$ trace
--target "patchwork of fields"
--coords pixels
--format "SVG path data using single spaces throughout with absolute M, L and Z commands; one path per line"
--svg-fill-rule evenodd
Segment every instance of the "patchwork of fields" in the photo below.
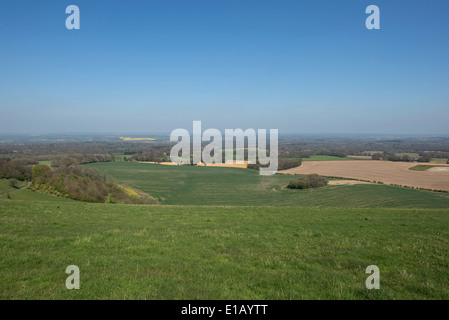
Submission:
M 449 171 L 445 170 L 437 170 L 415 171 L 408 169 L 416 165 L 415 163 L 403 162 L 379 161 L 365 161 L 356 160 L 352 161 L 311 161 L 305 162 L 299 167 L 282 171 L 281 173 L 288 174 L 310 174 L 314 173 L 325 176 L 339 177 L 353 179 L 357 179 L 382 182 L 386 184 L 399 185 L 410 187 L 449 191 Z
M 317 299 L 449 299 L 449 194 L 379 184 L 359 183 L 353 180 L 332 179 L 327 187 L 310 190 L 290 190 L 285 187 L 292 177 L 288 175 L 260 176 L 256 170 L 214 167 L 178 166 L 124 162 L 108 162 L 89 165 L 114 178 L 121 184 L 149 194 L 158 200 L 161 205 L 123 205 L 86 203 L 8 186 L 6 179 L 0 181 L 0 299 Z M 65 289 L 65 268 L 73 263 L 81 269 L 81 290 Z M 367 290 L 365 268 L 373 263 L 381 269 L 381 290 Z
M 449 208 L 449 194 L 377 184 L 337 185 L 330 185 L 324 188 L 304 190 L 291 190 L 286 187 L 292 176 L 279 174 L 272 176 L 260 176 L 257 170 L 244 169 L 222 168 L 187 166 L 166 166 L 157 164 L 120 162 L 110 162 L 108 163 L 98 163 L 89 165 L 115 178 L 119 183 L 131 186 L 149 194 L 162 204 L 181 205 L 213 205 L 224 206 L 228 205 L 247 206 L 320 206 L 345 207 L 391 207 L 414 208 Z

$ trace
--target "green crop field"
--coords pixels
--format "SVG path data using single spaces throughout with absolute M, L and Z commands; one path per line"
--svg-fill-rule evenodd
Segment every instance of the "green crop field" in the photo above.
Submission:
M 200 205 L 277 206 L 322 206 L 345 207 L 392 207 L 415 208 L 449 208 L 449 194 L 418 190 L 378 184 L 350 185 L 338 185 L 315 189 L 303 190 L 293 190 L 285 188 L 293 176 L 279 174 L 272 176 L 262 176 L 255 170 L 236 168 L 203 167 L 189 166 L 168 166 L 155 164 L 120 162 L 108 162 L 89 165 L 115 178 L 119 183 L 131 186 L 150 194 L 162 204 L 183 205 Z
M 40 201 L 0 199 L 0 299 L 449 299 L 449 210 L 338 208 L 323 207 L 157 206 L 94 204 L 65 200 L 44 194 Z M 365 268 L 373 263 L 380 268 L 381 290 L 369 290 L 365 288 Z M 80 290 L 65 289 L 66 267 L 73 264 L 80 268 Z

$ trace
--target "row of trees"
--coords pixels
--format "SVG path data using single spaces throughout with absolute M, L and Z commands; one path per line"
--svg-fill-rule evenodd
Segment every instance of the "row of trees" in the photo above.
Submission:
M 51 166 L 55 168 L 62 166 L 65 166 L 73 164 L 85 164 L 101 162 L 110 162 L 115 161 L 117 160 L 117 156 L 112 154 L 88 154 L 84 155 L 76 155 L 71 157 L 67 157 L 56 159 L 51 161 Z
M 0 179 L 16 179 L 22 181 L 30 181 L 32 176 L 31 166 L 23 163 L 19 161 L 16 161 L 8 159 L 0 159 Z
M 422 155 L 418 157 L 413 157 L 406 154 L 405 154 L 401 156 L 394 154 L 375 153 L 371 156 L 373 160 L 381 160 L 399 162 L 414 162 L 427 163 L 431 162 L 432 158 L 430 155 L 426 154 Z M 449 160 L 446 162 L 449 163 Z
M 158 149 L 154 149 L 156 150 L 151 150 L 143 152 L 140 152 L 131 156 L 128 160 L 133 161 L 157 162 L 170 162 L 170 158 L 169 156 L 170 150 Z
M 399 162 L 414 162 L 415 160 L 414 158 L 404 154 L 405 155 L 400 156 L 393 154 L 374 153 L 372 156 L 372 159 L 375 160 L 381 160 Z
M 282 159 L 278 161 L 278 170 L 284 170 L 300 166 L 302 163 L 302 159 Z M 264 165 L 260 164 L 257 160 L 257 163 L 255 164 L 248 164 L 247 168 L 259 170 L 259 168 L 263 167 L 267 167 L 270 165 Z
M 14 158 L 18 157 L 22 158 L 26 157 L 35 159 L 40 161 L 66 157 L 68 156 L 72 157 L 86 155 L 90 155 L 121 154 L 130 155 L 147 150 L 154 147 L 166 146 L 173 145 L 169 142 L 153 142 L 150 144 L 146 142 L 145 143 L 133 142 L 113 142 L 92 141 L 88 142 L 72 142 L 50 143 L 32 143 L 10 144 L 0 144 L 0 157 L 6 156 Z
M 287 146 L 282 146 L 282 144 L 279 148 L 279 155 L 284 158 L 299 158 L 297 159 L 309 158 L 313 155 L 326 155 L 340 157 L 345 157 L 349 154 L 345 148 L 337 149 L 321 149 L 321 148 L 314 150 L 307 150 L 295 149 L 291 147 Z
M 278 161 L 278 170 L 284 170 L 300 166 L 302 163 L 302 159 L 282 159 Z
M 382 138 L 377 136 L 365 137 L 347 137 L 303 136 L 291 136 L 289 137 L 280 137 L 279 146 L 279 156 L 286 158 L 308 158 L 304 153 L 309 153 L 312 155 L 332 155 L 336 156 L 349 155 L 366 155 L 371 156 L 373 152 L 368 150 L 377 150 L 387 154 L 404 153 L 418 153 L 420 157 L 429 156 L 432 158 L 449 158 L 449 137 L 420 137 Z

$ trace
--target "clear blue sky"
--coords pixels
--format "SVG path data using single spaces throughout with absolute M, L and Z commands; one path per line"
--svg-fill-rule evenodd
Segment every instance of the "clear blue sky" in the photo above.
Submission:
M 100 1 L 96 0 L 42 1 L 0 0 L 0 133 L 111 132 L 168 132 L 179 127 L 191 130 L 193 120 L 201 120 L 204 128 L 277 128 L 281 133 L 384 133 L 449 134 L 449 1 L 357 0 L 309 0 L 305 1 L 221 0 Z M 381 13 L 381 30 L 366 30 L 366 7 L 371 4 L 379 5 Z M 78 5 L 81 15 L 81 30 L 67 30 L 65 8 L 71 4 Z

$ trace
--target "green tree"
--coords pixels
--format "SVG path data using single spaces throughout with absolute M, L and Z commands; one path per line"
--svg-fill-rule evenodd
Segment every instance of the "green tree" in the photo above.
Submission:
M 44 183 L 46 182 L 48 173 L 51 171 L 50 167 L 49 167 L 46 165 L 39 164 L 32 167 L 32 179 L 33 183 Z

